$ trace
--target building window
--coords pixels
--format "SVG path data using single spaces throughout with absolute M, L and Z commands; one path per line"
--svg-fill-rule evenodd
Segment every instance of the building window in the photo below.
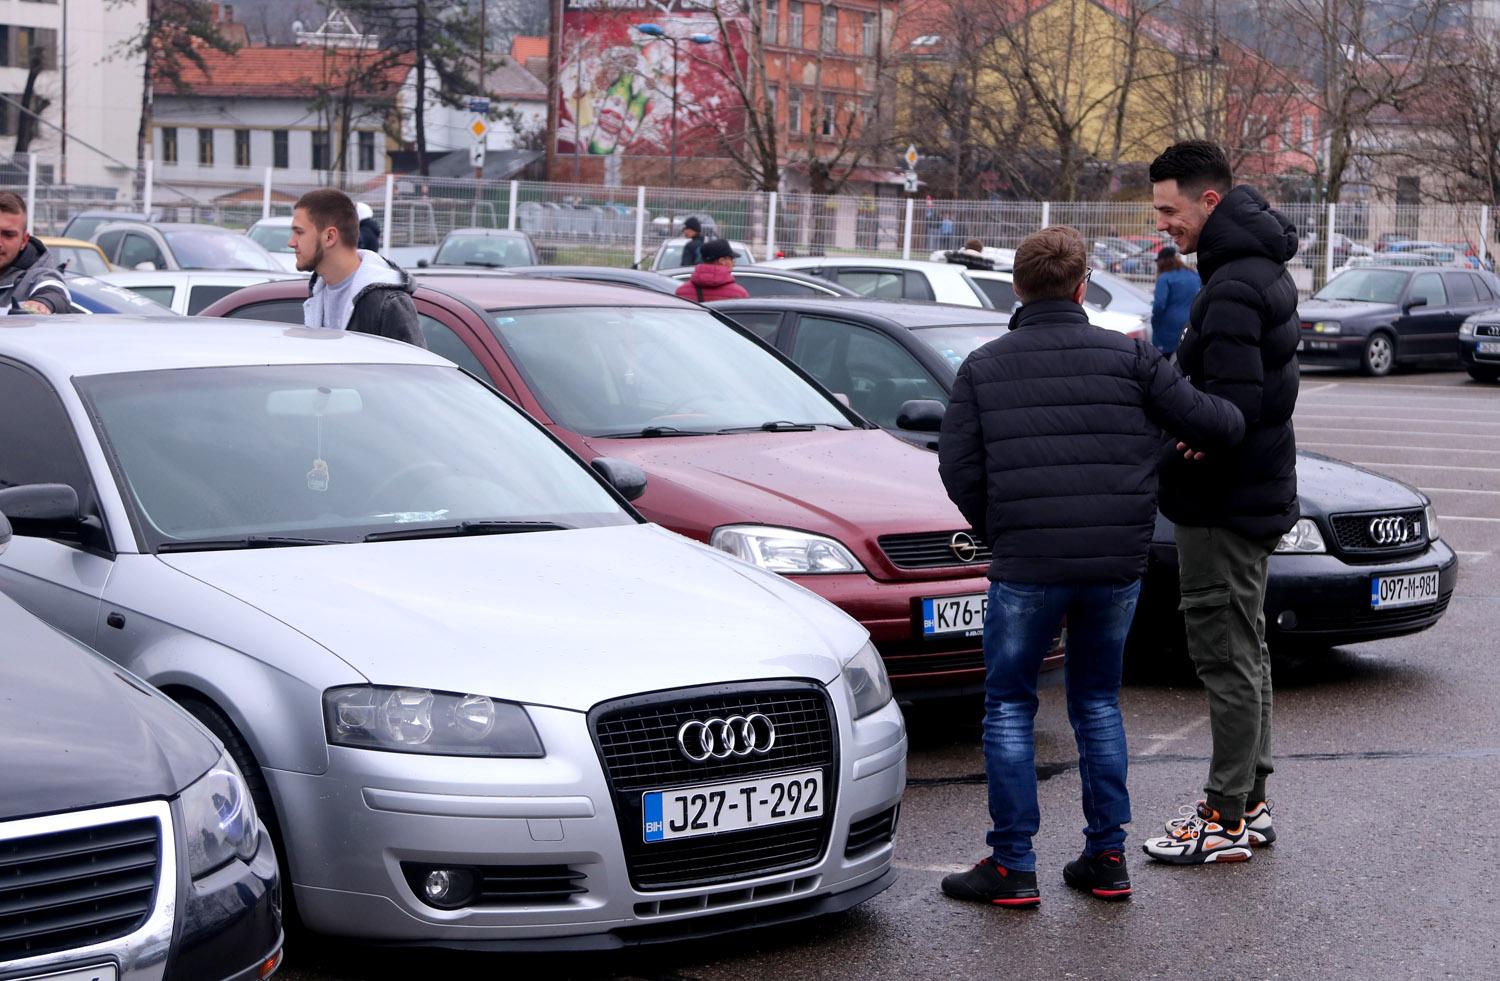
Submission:
M 879 20 L 876 14 L 866 12 L 863 16 L 862 29 L 862 46 L 863 54 L 868 57 L 874 57 L 878 54 L 879 40 Z
M 238 129 L 234 131 L 235 139 L 235 163 L 237 167 L 247 168 L 251 166 L 251 154 L 250 131 L 245 129 Z
M 860 100 L 859 108 L 859 120 L 861 131 L 869 126 L 875 121 L 876 109 L 874 98 L 867 97 Z
M 794 134 L 800 134 L 803 130 L 803 95 L 801 89 L 792 89 L 789 94 L 788 105 L 788 130 Z
M 788 4 L 788 24 L 787 45 L 796 48 L 804 47 L 804 4 L 798 0 L 792 0 Z
M 33 49 L 40 49 L 42 56 L 42 68 L 46 70 L 56 70 L 57 31 L 52 29 L 20 26 L 0 26 L 0 66 L 29 68 Z
M 1302 143 L 1305 148 L 1311 148 L 1314 141 L 1314 120 L 1312 116 L 1308 115 L 1303 115 L 1301 120 L 1302 124 Z
M 214 130 L 201 128 L 198 131 L 198 165 L 206 167 L 214 166 Z
M 767 85 L 765 92 L 765 101 L 771 124 L 773 128 L 778 117 L 778 106 L 779 92 L 777 86 L 773 85 Z
M 273 144 L 273 167 L 279 169 L 287 169 L 289 165 L 289 135 L 287 130 L 276 130 L 272 132 Z
M 329 138 L 327 131 L 318 130 L 311 133 L 311 168 L 316 171 L 323 171 L 330 170 Z
M 0 102 L 0 136 L 10 136 L 15 134 L 18 123 L 20 94 L 16 93 L 5 96 L 9 101 Z
M 823 94 L 819 125 L 821 134 L 826 137 L 830 137 L 835 134 L 836 126 L 836 114 L 835 97 L 831 94 Z
M 376 171 L 375 156 L 375 133 L 368 131 L 361 131 L 358 135 L 358 169 L 362 171 Z
M 1294 125 L 1294 121 L 1290 118 L 1286 118 L 1282 120 L 1280 135 L 1280 150 L 1285 151 L 1289 150 L 1293 147 Z
M 836 52 L 838 48 L 838 13 L 837 8 L 830 5 L 823 8 L 821 19 L 820 44 L 822 50 L 826 52 Z
M 176 127 L 161 127 L 162 147 L 162 163 L 167 164 L 176 164 L 179 158 L 178 143 L 178 131 Z
M 781 44 L 779 29 L 779 0 L 771 0 L 766 6 L 763 24 L 764 39 L 767 44 Z

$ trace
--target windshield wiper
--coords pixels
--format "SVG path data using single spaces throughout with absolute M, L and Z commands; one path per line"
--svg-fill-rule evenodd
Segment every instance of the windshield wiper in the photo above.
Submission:
M 786 420 L 773 420 L 754 426 L 728 428 L 718 431 L 722 433 L 751 432 L 757 431 L 768 432 L 794 432 L 813 431 L 817 429 L 819 424 L 811 423 L 798 423 Z
M 713 435 L 713 433 L 699 430 L 686 430 L 671 426 L 647 426 L 639 430 L 598 434 L 600 438 L 650 438 L 676 436 L 702 436 Z
M 566 526 L 547 521 L 505 520 L 473 520 L 452 524 L 405 528 L 371 533 L 364 536 L 362 542 L 374 542 L 432 538 L 511 534 L 547 531 L 566 530 Z
M 157 552 L 175 552 L 261 548 L 350 544 L 349 540 L 320 539 L 265 535 L 250 535 L 236 538 L 216 539 L 192 539 L 171 541 L 160 544 L 157 548 Z
M 496 262 L 468 260 L 463 263 L 466 266 L 475 266 L 489 268 L 504 268 L 504 263 Z

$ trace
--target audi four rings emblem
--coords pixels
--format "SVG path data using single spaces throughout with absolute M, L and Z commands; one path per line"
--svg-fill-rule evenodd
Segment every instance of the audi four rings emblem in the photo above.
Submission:
M 684 757 L 694 762 L 704 762 L 710 759 L 724 759 L 768 753 L 774 745 L 776 737 L 774 723 L 764 714 L 756 713 L 751 715 L 688 721 L 679 728 L 676 739 Z
M 972 536 L 962 531 L 953 535 L 950 541 L 950 548 L 959 560 L 966 563 L 974 561 L 978 554 L 978 545 Z
M 1379 545 L 1394 545 L 1406 542 L 1411 539 L 1411 529 L 1407 521 L 1399 516 L 1390 516 L 1372 519 L 1367 528 L 1373 541 Z

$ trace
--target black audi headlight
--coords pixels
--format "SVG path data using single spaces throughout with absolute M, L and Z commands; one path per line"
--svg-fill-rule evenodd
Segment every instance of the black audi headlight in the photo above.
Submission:
M 330 689 L 324 693 L 324 713 L 328 742 L 335 745 L 416 754 L 488 757 L 539 758 L 544 756 L 543 745 L 525 709 L 521 705 L 474 694 L 439 692 L 424 689 L 362 685 Z

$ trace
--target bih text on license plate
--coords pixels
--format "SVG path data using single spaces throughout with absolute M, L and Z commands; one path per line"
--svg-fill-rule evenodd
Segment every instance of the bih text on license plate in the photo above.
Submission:
M 643 793 L 642 798 L 644 842 L 651 842 L 737 831 L 818 818 L 824 814 L 823 775 L 821 770 L 810 770 L 750 780 Z
M 985 613 L 987 608 L 987 593 L 977 593 L 960 596 L 926 598 L 922 600 L 922 632 L 924 637 L 951 635 L 975 635 L 982 633 Z
M 1439 597 L 1439 576 L 1436 570 L 1411 574 L 1373 577 L 1371 583 L 1371 608 L 1381 609 L 1430 603 L 1435 602 Z
M 1477 353 L 1485 355 L 1500 355 L 1500 341 L 1484 341 L 1477 344 Z

